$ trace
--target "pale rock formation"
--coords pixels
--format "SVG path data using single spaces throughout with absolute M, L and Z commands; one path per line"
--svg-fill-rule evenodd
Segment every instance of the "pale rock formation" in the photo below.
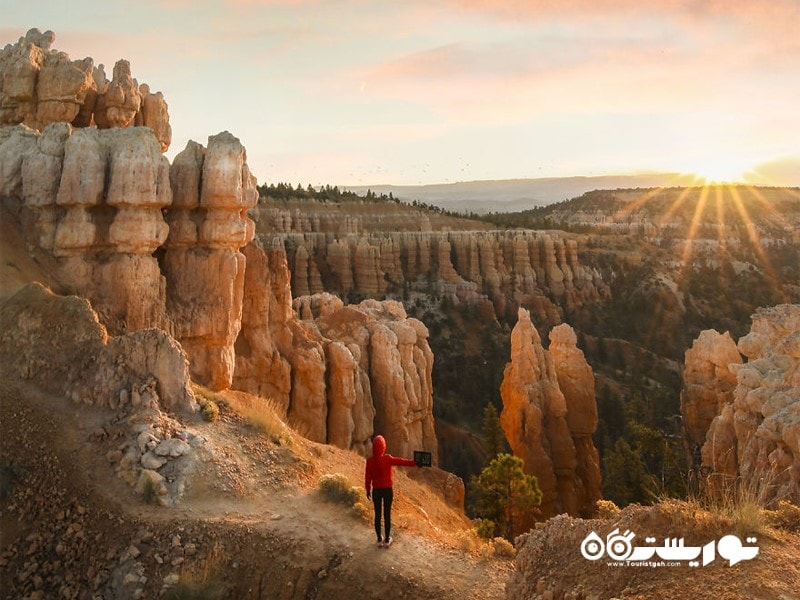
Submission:
M 38 142 L 37 132 L 23 125 L 12 127 L 0 127 L 0 197 L 21 199 L 23 195 L 23 182 L 22 167 L 25 157 L 34 151 Z
M 142 127 L 122 130 L 78 129 L 66 140 L 61 179 L 55 203 L 65 211 L 55 230 L 53 253 L 60 258 L 62 283 L 90 300 L 106 325 L 113 333 L 164 326 L 166 284 L 153 253 L 166 239 L 168 230 L 160 211 L 173 200 L 169 183 L 169 165 L 151 131 Z
M 704 330 L 694 342 L 691 348 L 686 351 L 683 376 L 684 386 L 681 395 L 681 413 L 683 417 L 684 438 L 687 446 L 689 464 L 694 468 L 701 467 L 700 452 L 705 442 L 711 423 L 727 404 L 732 404 L 737 375 L 731 370 L 731 365 L 742 364 L 742 358 L 733 339 L 728 332 L 721 334 L 713 330 Z
M 161 92 L 151 93 L 150 88 L 147 84 L 142 84 L 139 89 L 141 97 L 141 110 L 136 117 L 137 123 L 152 129 L 161 146 L 162 152 L 166 152 L 171 144 L 172 136 L 172 131 L 169 122 L 168 106 Z
M 576 468 L 578 504 L 578 511 L 581 516 L 592 516 L 595 512 L 596 501 L 602 498 L 599 456 L 592 440 L 592 434 L 597 430 L 598 420 L 594 375 L 582 352 L 577 346 L 577 337 L 573 329 L 567 324 L 562 324 L 553 328 L 549 334 L 550 342 L 549 351 L 553 358 L 559 386 L 565 397 L 567 407 L 566 416 L 567 425 L 575 447 L 577 463 Z
M 165 273 L 170 282 L 167 298 L 167 308 L 174 325 L 174 334 L 189 355 L 193 378 L 216 390 L 231 387 L 235 360 L 234 343 L 240 331 L 246 257 L 239 251 L 254 237 L 254 225 L 246 213 L 257 201 L 256 183 L 246 163 L 246 153 L 239 140 L 227 132 L 209 137 L 206 151 L 192 141 L 175 159 L 170 175 L 176 198 L 175 208 L 167 213 L 172 233 L 167 241 L 164 262 Z
M 702 449 L 702 467 L 710 474 L 706 481 L 714 493 L 735 484 L 755 494 L 765 505 L 784 499 L 800 503 L 800 305 L 783 305 L 759 309 L 752 317 L 751 332 L 739 340 L 738 351 L 748 358 L 743 364 L 738 354 L 725 368 L 715 363 L 714 372 L 707 368 L 704 373 L 709 379 L 705 385 L 701 384 L 703 372 L 687 365 L 686 373 L 692 373 L 692 380 L 687 380 L 684 391 L 698 388 L 711 390 L 715 384 L 719 384 L 718 395 L 711 398 L 725 404 L 717 404 L 718 412 L 709 426 Z M 719 335 L 703 331 L 700 339 Z M 731 374 L 735 375 L 736 383 L 731 395 Z
M 593 381 L 589 382 L 582 353 L 573 346 L 574 331 L 563 328 L 556 331 L 554 338 L 563 380 L 571 397 L 569 405 L 560 387 L 554 355 L 542 347 L 540 338 L 527 310 L 518 309 L 519 319 L 511 334 L 511 360 L 505 368 L 501 391 L 503 410 L 500 416 L 501 424 L 514 454 L 523 459 L 525 472 L 536 476 L 543 495 L 541 511 L 545 518 L 564 511 L 573 515 L 593 513 L 593 503 L 599 496 L 599 475 L 596 450 L 591 445 L 590 433 L 596 425 L 596 403 L 593 410 L 589 405 L 594 404 Z M 573 437 L 579 440 L 580 454 L 576 449 Z M 567 415 L 571 406 L 575 413 L 571 418 Z
M 0 129 L 0 196 L 23 223 L 26 241 L 31 251 L 42 251 L 57 258 L 57 283 L 90 299 L 111 333 L 164 326 L 165 283 L 153 253 L 165 240 L 168 231 L 160 210 L 172 201 L 168 178 L 169 165 L 150 130 L 143 128 L 103 131 L 91 128 L 74 130 L 66 123 L 53 123 L 40 133 L 22 125 Z
M 100 128 L 146 126 L 153 130 L 163 152 L 167 150 L 171 141 L 171 131 L 167 106 L 161 93 L 152 93 L 145 83 L 141 87 L 132 76 L 129 61 L 121 60 L 115 64 L 112 82 L 107 81 L 102 65 L 95 67 L 91 57 L 72 61 L 65 53 L 50 49 L 56 35 L 51 31 L 42 33 L 37 29 L 31 29 L 24 37 L 0 50 L 0 126 L 20 124 L 42 131 L 51 123 L 68 123 L 80 128 L 96 125 Z
M 130 64 L 128 60 L 118 60 L 113 69 L 113 78 L 107 87 L 104 93 L 98 95 L 94 116 L 94 120 L 99 128 L 124 127 L 132 126 L 137 113 L 141 106 L 141 96 L 138 85 L 131 75 Z
M 35 245 L 48 252 L 53 252 L 59 211 L 56 201 L 62 173 L 62 167 L 66 141 L 72 133 L 70 125 L 63 123 L 54 123 L 46 127 L 37 141 L 37 147 L 25 156 L 20 171 L 23 181 L 23 198 L 25 206 L 29 210 L 34 231 L 32 235 L 36 238 Z
M 235 344 L 236 353 L 235 388 L 271 398 L 293 425 L 310 439 L 365 453 L 369 452 L 371 436 L 378 431 L 386 435 L 392 452 L 408 456 L 414 450 L 427 450 L 437 455 L 437 444 L 433 427 L 431 378 L 433 359 L 427 340 L 427 330 L 421 322 L 408 318 L 398 302 L 365 301 L 358 305 L 346 305 L 336 296 L 324 294 L 300 297 L 292 301 L 286 257 L 280 242 L 266 248 L 253 241 L 244 250 L 247 260 L 241 330 Z

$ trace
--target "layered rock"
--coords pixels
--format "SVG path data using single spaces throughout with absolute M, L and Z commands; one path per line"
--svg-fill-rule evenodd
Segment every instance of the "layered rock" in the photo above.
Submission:
M 577 242 L 557 234 L 528 231 L 454 232 L 423 232 L 400 231 L 362 235 L 329 233 L 309 234 L 287 234 L 283 237 L 293 274 L 292 284 L 295 295 L 327 291 L 339 294 L 379 297 L 404 287 L 450 295 L 457 300 L 477 304 L 490 300 L 497 315 L 523 305 L 538 317 L 549 322 L 559 322 L 563 313 L 608 296 L 609 289 L 597 272 L 581 265 L 578 259 Z
M 53 123 L 41 133 L 21 125 L 0 130 L 0 197 L 21 218 L 27 243 L 32 251 L 41 251 L 58 259 L 56 281 L 63 287 L 89 299 L 112 334 L 165 325 L 165 282 L 153 253 L 166 240 L 167 228 L 160 210 L 170 204 L 172 196 L 168 177 L 169 165 L 151 131 L 145 128 L 101 131 L 93 128 L 75 130 L 65 123 Z
M 91 57 L 73 61 L 64 53 L 50 49 L 56 35 L 50 31 L 44 33 L 32 28 L 24 37 L 0 50 L 0 126 L 20 124 L 42 131 L 51 123 L 69 123 L 76 127 L 95 125 L 101 129 L 142 125 L 149 127 L 154 131 L 162 152 L 167 150 L 171 141 L 171 132 L 166 102 L 160 93 L 151 94 L 148 86 L 140 84 L 132 77 L 128 61 L 119 60 L 114 67 L 113 79 L 109 82 L 105 76 L 103 65 L 95 66 Z
M 47 392 L 70 398 L 77 403 L 115 409 L 152 403 L 176 413 L 191 413 L 194 408 L 194 398 L 190 389 L 187 360 L 179 345 L 163 331 L 152 329 L 114 337 L 109 335 L 86 300 L 73 296 L 57 296 L 40 284 L 32 283 L 23 288 L 0 306 L 0 363 L 6 377 L 33 382 Z
M 245 266 L 246 258 L 240 251 L 254 236 L 254 225 L 246 213 L 257 201 L 256 183 L 247 166 L 245 151 L 239 140 L 227 132 L 209 137 L 207 150 L 191 141 L 175 159 L 170 172 L 171 185 L 176 191 L 174 204 L 167 216 L 170 230 L 164 261 L 165 273 L 170 282 L 167 299 L 167 308 L 174 325 L 174 334 L 189 355 L 193 377 L 213 389 L 227 389 L 232 382 L 235 359 L 234 345 L 241 326 Z
M 540 512 L 546 517 L 563 512 L 573 515 L 593 513 L 593 502 L 599 498 L 599 471 L 596 451 L 591 444 L 590 436 L 597 424 L 596 407 L 593 391 L 593 380 L 581 352 L 574 346 L 572 330 L 563 327 L 553 334 L 561 376 L 557 372 L 555 355 L 542 347 L 541 340 L 527 310 L 519 309 L 517 322 L 511 334 L 511 360 L 506 366 L 500 391 L 504 405 L 499 419 L 514 454 L 523 459 L 525 472 L 536 476 L 543 495 Z M 571 398 L 569 404 L 560 386 L 561 379 Z M 573 438 L 578 440 L 579 452 Z
M 709 475 L 705 481 L 713 493 L 735 485 L 748 491 L 766 505 L 782 499 L 800 503 L 800 305 L 786 304 L 759 310 L 752 316 L 751 332 L 740 339 L 735 358 L 729 343 L 725 342 L 730 362 L 727 366 L 720 365 L 720 357 L 715 357 L 714 372 L 697 368 L 697 353 L 687 355 L 687 380 L 683 391 L 688 399 L 693 398 L 690 390 L 707 389 L 708 413 L 714 403 L 718 412 L 709 425 L 701 451 L 702 467 Z M 692 403 L 687 401 L 684 419 L 697 412 Z M 716 332 L 702 332 L 701 339 L 721 338 Z M 687 425 L 687 436 L 699 435 L 700 428 L 691 429 Z M 735 388 L 730 389 L 731 376 L 735 376 Z M 748 359 L 742 364 L 739 352 Z M 715 385 L 719 385 L 716 396 L 712 393 Z
M 286 256 L 279 241 L 265 247 L 255 241 L 246 247 L 245 297 L 241 331 L 236 342 L 236 368 L 234 385 L 239 389 L 271 398 L 295 427 L 311 439 L 367 453 L 373 433 L 382 432 L 387 438 L 391 451 L 399 455 L 410 455 L 413 450 L 425 450 L 438 454 L 433 426 L 431 377 L 433 357 L 427 342 L 427 330 L 421 322 L 408 318 L 399 303 L 368 300 L 358 305 L 345 305 L 338 297 L 325 293 L 297 298 L 292 302 Z

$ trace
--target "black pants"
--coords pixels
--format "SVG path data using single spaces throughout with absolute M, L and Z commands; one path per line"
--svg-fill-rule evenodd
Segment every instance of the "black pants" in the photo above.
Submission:
M 374 524 L 378 541 L 381 541 L 381 511 L 382 509 L 385 523 L 385 535 L 384 540 L 388 540 L 390 536 L 391 524 L 391 507 L 393 499 L 393 488 L 374 488 L 372 492 L 373 501 L 375 512 L 375 519 Z

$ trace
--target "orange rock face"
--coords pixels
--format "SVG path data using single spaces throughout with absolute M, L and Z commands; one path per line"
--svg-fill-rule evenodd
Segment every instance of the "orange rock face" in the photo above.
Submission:
M 579 264 L 576 241 L 554 234 L 530 231 L 517 232 L 497 231 L 414 232 L 406 231 L 365 235 L 307 232 L 303 221 L 273 209 L 265 218 L 273 229 L 285 228 L 284 217 L 303 233 L 276 233 L 284 242 L 293 274 L 292 285 L 296 296 L 326 291 L 342 295 L 380 296 L 388 291 L 390 284 L 423 290 L 433 285 L 438 292 L 475 306 L 491 304 L 495 314 L 505 314 L 510 305 L 527 307 L 537 318 L 551 323 L 562 321 L 558 306 L 569 311 L 606 296 L 609 289 L 597 273 Z M 410 224 L 398 223 L 399 228 Z
M 506 366 L 500 392 L 503 402 L 501 424 L 514 454 L 523 459 L 525 471 L 536 476 L 543 495 L 541 510 L 545 517 L 565 512 L 573 515 L 592 514 L 594 501 L 599 498 L 599 469 L 596 450 L 592 447 L 589 428 L 596 427 L 596 403 L 593 410 L 584 404 L 594 403 L 594 381 L 586 378 L 585 360 L 573 350 L 571 330 L 559 329 L 554 336 L 557 351 L 555 355 L 542 347 L 541 340 L 527 310 L 519 309 L 519 319 L 511 334 L 511 360 Z M 559 384 L 560 378 L 564 379 L 570 398 L 569 403 Z M 555 356 L 559 357 L 561 376 L 558 375 Z
M 427 340 L 428 332 L 421 322 L 407 317 L 400 303 L 368 300 L 356 305 L 346 305 L 336 296 L 324 294 L 300 297 L 292 302 L 286 257 L 280 244 L 265 248 L 254 242 L 244 249 L 247 260 L 244 306 L 241 331 L 236 342 L 236 368 L 234 384 L 237 388 L 271 398 L 280 407 L 291 423 L 311 439 L 367 453 L 372 435 L 379 432 L 387 436 L 390 452 L 409 457 L 414 450 L 425 450 L 437 455 L 437 444 L 433 426 L 431 378 L 433 359 Z
M 549 351 L 553 357 L 559 386 L 566 399 L 567 409 L 566 416 L 567 426 L 575 446 L 576 456 L 576 489 L 578 513 L 582 516 L 590 516 L 594 514 L 596 501 L 602 498 L 601 489 L 601 478 L 598 451 L 593 445 L 592 434 L 597 430 L 598 420 L 594 375 L 582 352 L 577 346 L 577 337 L 573 329 L 567 324 L 562 324 L 553 328 L 549 334 L 550 342 Z
M 681 395 L 681 413 L 683 417 L 684 435 L 689 461 L 693 468 L 699 468 L 701 449 L 705 443 L 712 422 L 725 406 L 732 403 L 736 382 L 736 375 L 730 366 L 742 364 L 742 358 L 734 341 L 728 333 L 720 334 L 713 330 L 704 330 L 685 353 L 684 386 Z

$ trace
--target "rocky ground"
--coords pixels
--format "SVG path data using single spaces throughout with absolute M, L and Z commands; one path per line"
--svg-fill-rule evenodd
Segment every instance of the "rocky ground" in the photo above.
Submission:
M 596 519 L 586 520 L 560 515 L 536 526 L 534 530 L 518 539 L 517 567 L 507 586 L 507 598 L 552 599 L 590 599 L 613 598 L 639 599 L 662 598 L 709 598 L 731 600 L 743 598 L 790 600 L 800 598 L 800 511 L 795 507 L 786 507 L 783 512 L 767 512 L 739 508 L 707 510 L 698 504 L 672 500 L 665 500 L 653 506 L 632 505 L 621 511 L 615 508 Z M 719 555 L 719 546 L 714 560 L 704 566 L 689 567 L 688 561 L 676 561 L 670 566 L 611 566 L 607 552 L 596 562 L 585 559 L 580 550 L 582 542 L 594 531 L 603 540 L 615 530 L 637 534 L 631 541 L 632 547 L 664 545 L 664 538 L 684 538 L 685 546 L 701 546 L 730 534 L 738 535 L 745 546 L 747 537 L 753 536 L 759 551 L 755 558 L 731 565 Z M 657 554 L 650 563 L 664 563 Z M 646 536 L 653 536 L 656 541 L 648 544 Z
M 105 449 L 109 441 L 97 435 L 97 424 L 82 409 L 10 381 L 3 381 L 0 403 L 2 478 L 0 574 L 4 598 L 159 598 L 193 585 L 213 597 L 244 598 L 332 598 L 353 596 L 369 598 L 501 598 L 513 563 L 476 542 L 468 532 L 469 522 L 447 507 L 431 490 L 398 472 L 394 522 L 395 543 L 389 551 L 376 549 L 367 511 L 324 501 L 315 488 L 320 474 L 340 471 L 357 486 L 364 460 L 350 453 L 306 442 L 287 430 L 278 444 L 241 418 L 231 405 L 224 404 L 218 421 L 189 423 L 186 428 L 206 439 L 207 452 L 179 507 L 168 508 L 148 503 L 117 475 Z

